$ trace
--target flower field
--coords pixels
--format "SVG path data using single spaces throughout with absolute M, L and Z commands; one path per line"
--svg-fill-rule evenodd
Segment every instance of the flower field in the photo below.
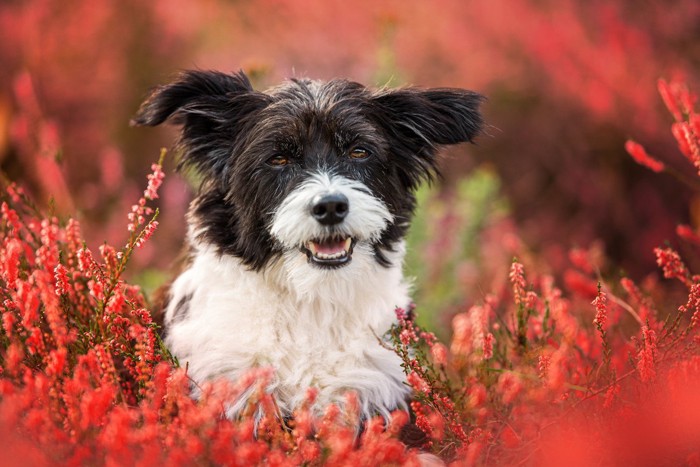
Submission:
M 623 275 L 602 275 L 603 254 L 594 248 L 570 250 L 564 270 L 549 270 L 515 238 L 500 243 L 511 258 L 501 265 L 504 273 L 476 304 L 453 315 L 451 338 L 443 343 L 415 322 L 416 310 L 396 310 L 398 323 L 388 335 L 414 390 L 413 410 L 420 446 L 408 448 L 399 439 L 410 415 L 397 411 L 388 419 L 367 420 L 358 435 L 358 402 L 350 392 L 343 407 L 329 407 L 320 419 L 312 416 L 313 388 L 308 389 L 308 404 L 289 421 L 278 418 L 274 400 L 263 391 L 274 370 L 260 367 L 237 382 L 216 381 L 201 388 L 202 398 L 195 402 L 189 395 L 191 380 L 161 345 L 143 291 L 123 278 L 129 263 L 158 227 L 156 203 L 163 180 L 163 153 L 147 178 L 147 188 L 124 217 L 124 244 L 89 249 L 83 238 L 78 220 L 60 220 L 35 206 L 19 185 L 6 183 L 2 200 L 0 271 L 2 330 L 0 337 L 0 441 L 4 465 L 325 465 L 419 465 L 429 460 L 428 452 L 453 465 L 700 465 L 700 278 L 689 267 L 697 258 L 686 260 L 669 243 L 653 250 L 664 280 L 647 279 L 638 283 Z M 659 91 L 674 120 L 672 131 L 683 157 L 700 168 L 700 115 L 695 112 L 697 97 L 683 83 L 659 81 Z M 221 417 L 224 403 L 252 385 L 258 391 L 244 415 L 233 421 Z M 656 172 L 668 172 L 666 165 L 631 140 L 625 145 L 632 159 Z M 697 254 L 700 235 L 689 226 L 679 225 L 677 240 L 686 254 Z
M 177 0 L 8 0 L 0 3 L 0 376 L 0 466 L 105 465 L 295 465 L 320 466 L 428 465 L 483 466 L 700 465 L 700 62 L 698 58 L 700 3 L 695 0 L 534 0 L 512 1 L 330 0 Z M 258 367 L 238 381 L 214 381 L 196 389 L 200 399 L 190 397 L 194 382 L 162 344 L 155 316 L 156 289 L 169 279 L 185 233 L 185 213 L 198 179 L 173 172 L 179 154 L 159 149 L 173 140 L 171 131 L 127 128 L 147 90 L 186 68 L 244 70 L 260 90 L 291 76 L 344 77 L 378 87 L 408 84 L 468 88 L 488 96 L 482 108 L 488 127 L 475 143 L 441 153 L 439 182 L 417 190 L 419 206 L 407 238 L 406 276 L 415 277 L 412 309 L 396 309 L 397 323 L 382 342 L 399 355 L 413 393 L 410 414 L 398 411 L 388 419 L 360 420 L 356 396 L 348 392 L 344 404 L 314 413 L 314 388 L 308 389 L 307 404 L 286 420 L 265 390 L 275 369 Z M 238 420 L 221 417 L 225 404 L 252 386 L 253 398 Z

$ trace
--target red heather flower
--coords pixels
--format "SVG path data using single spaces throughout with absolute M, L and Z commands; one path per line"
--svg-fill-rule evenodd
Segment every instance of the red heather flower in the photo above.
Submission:
M 108 245 L 104 244 L 99 246 L 100 255 L 102 256 L 104 265 L 106 269 L 106 271 L 109 275 L 118 274 L 119 265 L 119 261 L 118 252 L 112 247 Z
M 687 225 L 678 225 L 676 228 L 677 235 L 687 241 L 700 245 L 700 237 L 693 228 Z
M 431 348 L 436 343 L 436 339 L 435 334 L 431 332 L 421 331 L 419 334 L 420 338 L 424 340 L 427 345 Z
M 60 296 L 67 293 L 68 288 L 69 280 L 67 273 L 67 269 L 62 264 L 58 264 L 54 269 L 55 285 L 55 293 Z
M 536 310 L 539 302 L 539 298 L 537 294 L 533 291 L 528 291 L 526 294 L 524 302 L 525 303 L 525 307 L 529 309 Z
M 637 358 L 637 370 L 642 382 L 649 382 L 654 380 L 656 376 L 655 359 L 657 352 L 657 342 L 656 333 L 647 326 L 642 326 L 642 347 L 638 353 Z
M 690 275 L 688 270 L 677 252 L 670 248 L 660 249 L 662 248 L 655 248 L 654 252 L 657 258 L 657 263 L 659 267 L 661 267 L 666 278 L 676 278 L 689 287 L 692 285 L 689 277 Z
M 39 288 L 42 302 L 44 306 L 44 316 L 52 332 L 52 336 L 55 342 L 59 347 L 68 344 L 73 340 L 73 336 L 69 334 L 69 330 L 64 319 L 64 315 L 59 298 L 56 294 L 55 289 L 49 283 L 51 279 L 47 278 L 41 284 Z
M 484 336 L 483 343 L 483 349 L 482 347 L 483 354 L 482 356 L 483 360 L 490 360 L 493 356 L 493 346 L 495 339 L 492 333 L 489 333 Z
M 85 247 L 77 251 L 78 263 L 81 272 L 89 276 L 97 266 L 95 262 L 89 249 Z
M 599 289 L 598 294 L 591 304 L 595 306 L 596 311 L 596 315 L 593 324 L 595 324 L 598 329 L 602 331 L 607 321 L 608 314 L 607 303 L 607 298 L 605 293 Z
M 501 395 L 502 400 L 504 404 L 508 405 L 512 403 L 521 391 L 523 389 L 523 385 L 518 376 L 510 371 L 503 372 L 498 380 L 496 388 Z
M 14 331 L 14 326 L 17 322 L 16 318 L 13 313 L 12 313 L 7 310 L 3 310 L 2 317 L 2 323 L 3 329 L 8 338 L 12 338 L 14 334 L 13 329 Z M 9 308 L 6 303 L 4 307 Z
M 26 330 L 29 335 L 24 342 L 31 355 L 41 355 L 45 349 L 45 345 L 42 336 L 41 330 L 37 327 L 27 327 Z
M 138 204 L 133 205 L 130 212 L 127 216 L 129 223 L 127 229 L 131 232 L 136 232 L 139 226 L 143 225 L 147 221 L 145 216 L 153 214 L 152 208 L 146 206 L 146 198 L 140 198 Z
M 651 157 L 641 145 L 629 139 L 625 144 L 625 148 L 629 155 L 639 164 L 646 167 L 655 172 L 662 172 L 665 168 L 665 164 Z
M 661 96 L 664 103 L 669 111 L 673 116 L 675 120 L 679 121 L 683 119 L 683 117 L 679 109 L 676 94 L 673 89 L 671 85 L 663 79 L 659 79 L 657 83 L 658 91 Z
M 445 420 L 441 414 L 436 412 L 432 412 L 427 419 L 431 427 L 431 436 L 434 441 L 440 441 L 444 439 L 445 433 Z M 451 422 L 450 427 L 454 433 L 459 435 L 459 432 L 463 432 L 462 428 L 456 423 Z
M 430 386 L 428 384 L 421 376 L 414 372 L 412 372 L 407 375 L 407 380 L 410 385 L 417 391 L 425 394 L 429 394 L 430 390 Z
M 142 247 L 145 242 L 150 238 L 159 225 L 157 221 L 153 220 L 145 227 L 135 243 L 135 246 L 138 248 Z
M 77 220 L 70 218 L 65 229 L 65 237 L 68 251 L 74 253 L 80 250 L 82 246 L 82 236 L 80 224 Z
M 88 287 L 92 296 L 98 300 L 104 300 L 104 287 L 101 281 L 90 280 L 88 283 Z
M 426 435 L 430 439 L 432 439 L 433 431 L 429 418 L 431 412 L 429 408 L 418 401 L 412 401 L 410 404 L 412 410 L 416 418 L 415 423 Z M 432 441 L 427 441 L 425 447 L 429 447 L 432 445 Z
M 21 197 L 25 195 L 23 188 L 18 186 L 14 183 L 9 184 L 6 190 L 11 199 L 14 203 L 18 203 L 21 201 Z
M 467 394 L 468 396 L 468 406 L 473 409 L 480 407 L 488 400 L 488 394 L 486 388 L 483 384 L 475 384 L 470 387 Z
M 473 305 L 467 312 L 456 314 L 452 321 L 453 331 L 453 336 L 450 348 L 453 354 L 468 356 L 472 354 L 473 350 L 478 350 L 484 346 L 484 337 L 487 329 L 490 310 L 490 305 Z
M 412 328 L 404 328 L 399 335 L 401 343 L 405 346 L 410 346 L 412 342 L 417 342 L 419 339 Z
M 50 376 L 56 377 L 62 374 L 65 368 L 68 350 L 64 347 L 59 348 L 49 352 L 48 363 L 46 369 L 46 373 Z
M 513 289 L 514 298 L 517 305 L 520 305 L 522 301 L 525 297 L 525 291 L 527 284 L 524 277 L 524 268 L 522 264 L 514 260 L 511 266 L 509 276 Z
M 567 358 L 570 354 L 570 350 L 568 344 L 563 344 L 562 346 L 549 356 L 549 361 L 547 366 L 546 381 L 547 387 L 551 390 L 556 391 L 560 391 L 566 381 L 567 376 L 565 371 Z
M 700 114 L 694 114 L 689 118 L 690 122 L 691 128 L 694 133 L 696 136 L 700 135 Z
M 22 319 L 22 325 L 28 329 L 32 328 L 35 324 L 39 317 L 39 311 L 40 301 L 39 292 L 36 288 L 31 286 L 28 282 L 22 281 L 18 281 L 17 294 L 14 301 L 18 306 L 20 315 Z
M 668 84 L 665 80 L 659 80 L 658 87 L 662 98 L 664 102 L 676 121 L 671 127 L 672 133 L 678 144 L 680 150 L 685 157 L 700 171 L 700 116 L 694 112 L 694 106 L 697 100 L 697 96 L 689 91 L 688 87 L 683 84 L 677 83 Z
M 669 101 L 670 105 L 669 110 L 674 107 L 676 111 L 672 111 L 676 120 L 682 120 L 683 114 L 689 115 L 693 113 L 693 108 L 697 100 L 697 96 L 691 92 L 686 84 L 678 81 L 675 81 L 669 84 L 663 82 L 663 84 L 660 83 L 659 90 L 665 102 Z
M 153 214 L 153 208 L 146 206 L 147 200 L 153 200 L 158 198 L 157 190 L 159 189 L 165 176 L 162 170 L 162 162 L 165 156 L 165 150 L 161 150 L 160 162 L 151 166 L 153 172 L 148 177 L 148 186 L 143 195 L 138 201 L 138 203 L 132 206 L 131 211 L 127 216 L 129 221 L 127 228 L 129 232 L 136 232 L 139 226 L 143 225 L 146 221 L 146 216 Z M 152 227 L 151 232 L 156 227 Z
M 451 345 L 451 351 L 455 354 L 469 355 L 473 346 L 473 333 L 470 319 L 468 313 L 459 313 L 452 319 L 453 335 Z
M 10 288 L 15 288 L 17 279 L 18 278 L 20 258 L 22 254 L 22 243 L 17 239 L 10 239 L 6 244 L 4 250 L 4 255 L 2 255 L 2 275 Z
M 639 319 L 641 320 L 640 325 L 644 322 L 650 314 L 654 312 L 654 306 L 650 299 L 644 297 L 634 281 L 628 278 L 622 278 L 620 282 L 624 289 L 635 304 L 636 303 L 639 307 Z
M 443 365 L 443 366 L 447 364 L 447 350 L 446 346 L 441 343 L 436 343 L 431 346 L 430 352 L 435 363 L 439 365 Z
M 678 144 L 679 148 L 684 155 L 696 168 L 700 170 L 700 136 L 696 133 L 691 125 L 685 122 L 677 122 L 672 127 L 672 132 Z
M 620 390 L 620 386 L 618 382 L 611 384 L 606 392 L 604 400 L 603 407 L 607 409 L 612 407 L 615 397 L 619 394 Z
M 632 279 L 625 277 L 620 279 L 620 283 L 623 287 L 627 293 L 633 300 L 637 302 L 642 302 L 643 298 L 639 289 Z
M 19 342 L 12 342 L 7 348 L 4 357 L 3 367 L 5 371 L 12 375 L 18 374 L 21 368 L 22 362 L 25 356 L 22 347 Z
M 687 124 L 683 122 L 677 122 L 672 125 L 671 130 L 673 135 L 677 142 L 680 151 L 691 163 L 695 163 L 691 143 L 692 145 L 692 135 Z
M 585 298 L 591 299 L 597 295 L 597 286 L 595 281 L 588 276 L 574 269 L 566 269 L 564 272 L 564 283 L 569 290 Z
M 696 326 L 700 315 L 700 283 L 695 282 L 691 285 L 689 293 L 688 300 L 686 304 L 679 307 L 679 312 L 684 313 L 694 310 L 693 315 L 691 319 L 690 326 L 692 328 Z
M 580 248 L 574 248 L 570 250 L 568 255 L 571 262 L 575 267 L 588 274 L 592 274 L 595 270 L 591 260 L 589 252 L 587 250 Z
M 144 192 L 144 196 L 146 199 L 153 200 L 157 199 L 159 197 L 157 192 L 162 183 L 165 176 L 164 172 L 162 170 L 162 165 L 154 163 L 151 167 L 152 173 L 148 175 L 148 184 L 147 188 Z
M 3 202 L 1 208 L 2 215 L 2 219 L 5 220 L 12 229 L 14 235 L 18 235 L 21 229 L 21 225 L 19 219 L 19 217 L 15 210 L 9 208 L 6 202 Z M 9 193 L 9 187 L 8 190 Z
M 54 217 L 50 219 L 43 219 L 41 222 L 41 232 L 40 230 L 41 241 L 44 246 L 51 247 L 56 247 L 56 242 L 58 235 L 59 228 L 57 224 L 58 220 Z

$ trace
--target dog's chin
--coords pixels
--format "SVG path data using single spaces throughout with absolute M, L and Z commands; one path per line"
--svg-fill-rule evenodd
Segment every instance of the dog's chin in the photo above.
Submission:
M 310 240 L 301 246 L 301 250 L 307 257 L 308 263 L 314 267 L 325 269 L 335 269 L 344 267 L 350 264 L 352 260 L 353 249 L 356 243 L 356 239 L 349 237 L 337 237 Z

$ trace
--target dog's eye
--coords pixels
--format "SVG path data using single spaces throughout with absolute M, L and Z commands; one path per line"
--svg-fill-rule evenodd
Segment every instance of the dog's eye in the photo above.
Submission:
M 267 164 L 271 166 L 278 167 L 287 166 L 290 162 L 290 160 L 285 156 L 281 155 L 277 155 L 267 160 Z
M 359 160 L 368 158 L 370 156 L 370 152 L 364 148 L 358 147 L 352 150 L 349 155 L 352 159 Z

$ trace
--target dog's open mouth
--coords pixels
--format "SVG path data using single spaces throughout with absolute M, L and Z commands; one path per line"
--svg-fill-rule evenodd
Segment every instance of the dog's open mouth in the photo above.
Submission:
M 301 250 L 305 252 L 310 262 L 323 267 L 336 267 L 348 264 L 351 260 L 353 248 L 355 241 L 351 237 L 341 238 L 334 237 L 326 239 L 308 241 Z

